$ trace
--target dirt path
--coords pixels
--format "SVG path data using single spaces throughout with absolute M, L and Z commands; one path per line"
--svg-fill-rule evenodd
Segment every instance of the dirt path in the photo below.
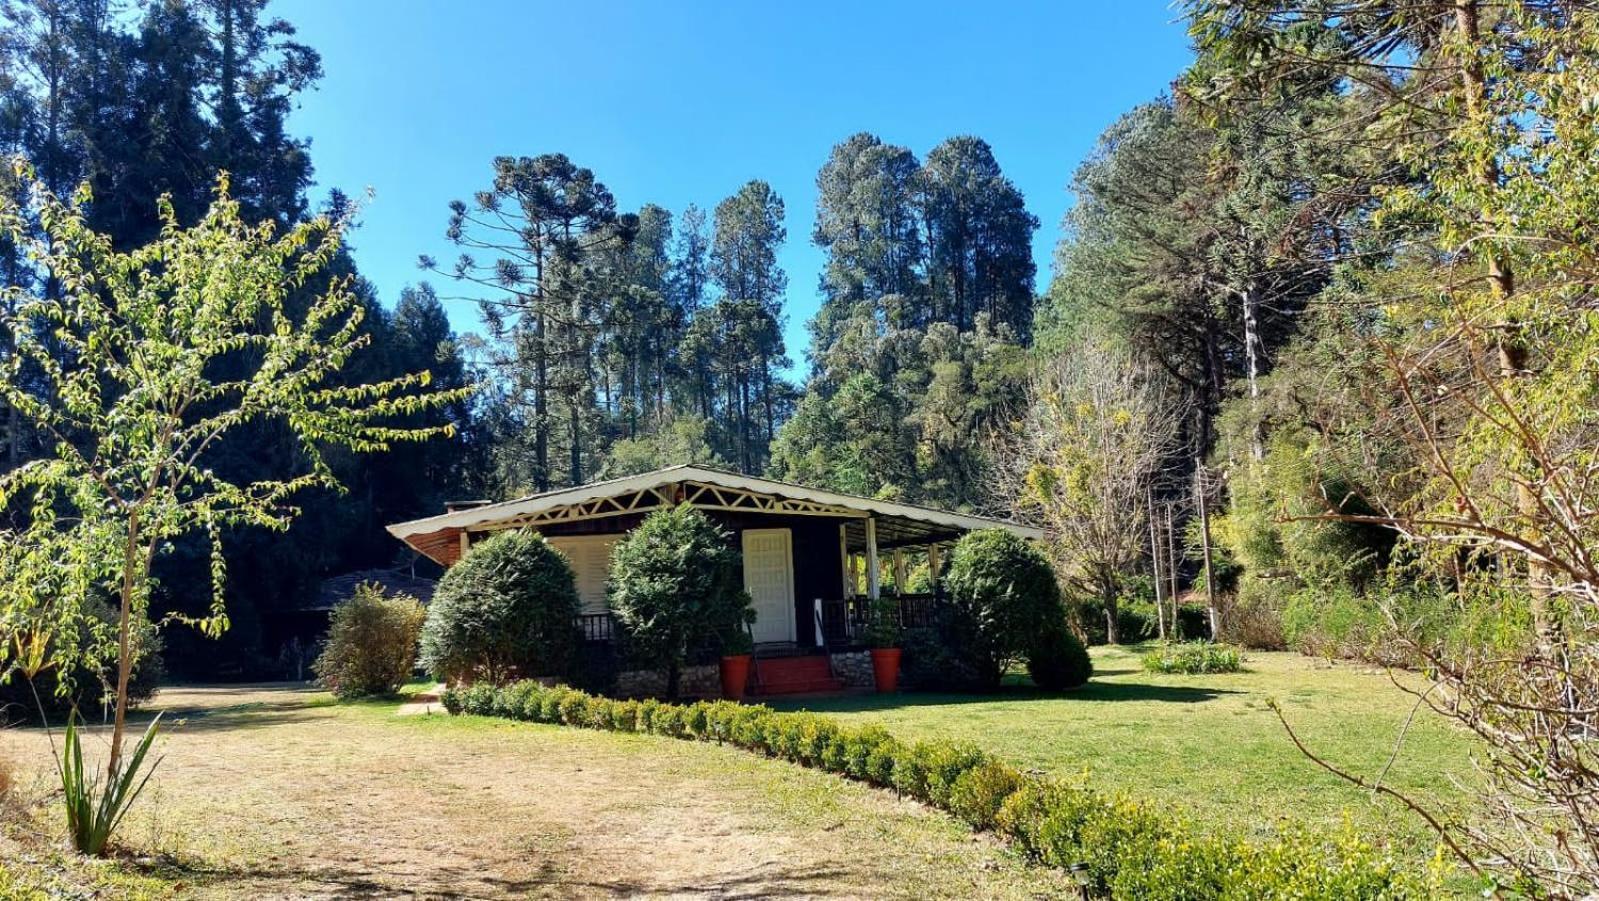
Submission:
M 178 860 L 186 897 L 1004 897 L 1054 895 L 1064 887 L 1048 873 L 1019 864 L 1000 845 L 920 806 L 822 774 L 719 747 L 654 738 L 429 715 L 395 717 L 392 707 L 329 705 L 325 696 L 298 689 L 229 687 L 170 690 L 159 701 L 176 723 L 156 785 L 124 828 L 128 844 Z M 0 734 L 0 746 L 44 764 L 42 735 L 15 731 Z

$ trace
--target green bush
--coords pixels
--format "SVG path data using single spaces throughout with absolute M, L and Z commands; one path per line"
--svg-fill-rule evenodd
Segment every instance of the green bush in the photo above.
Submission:
M 581 639 L 576 620 L 580 608 L 573 573 L 565 557 L 536 533 L 516 530 L 501 532 L 479 544 L 443 575 L 431 603 L 422 638 L 423 665 L 446 681 L 483 680 L 498 684 L 517 676 L 568 675 Z
M 900 743 L 879 726 L 847 727 L 818 714 L 780 712 L 723 701 L 686 705 L 608 700 L 563 687 L 525 681 L 498 688 L 484 684 L 448 689 L 443 700 L 450 713 L 502 714 L 515 719 L 554 721 L 592 728 L 643 732 L 680 739 L 721 742 L 887 788 L 944 809 L 978 829 L 996 830 L 1034 861 L 1060 868 L 1082 868 L 1093 896 L 1114 899 L 1166 899 L 1192 901 L 1287 898 L 1327 901 L 1344 898 L 1423 899 L 1439 896 L 1438 873 L 1415 874 L 1400 868 L 1393 858 L 1347 831 L 1328 840 L 1295 830 L 1254 843 L 1225 830 L 1200 830 L 1165 806 L 1100 794 L 1080 782 L 1023 773 L 970 745 L 945 742 Z
M 395 693 L 412 674 L 426 611 L 416 599 L 406 595 L 386 596 L 379 585 L 366 583 L 357 587 L 353 597 L 333 610 L 325 647 L 312 667 L 320 683 L 342 699 Z
M 613 550 L 609 575 L 609 603 L 623 630 L 629 647 L 642 663 L 662 667 L 667 673 L 667 697 L 677 697 L 681 671 L 694 651 L 708 644 L 725 647 L 740 643 L 737 637 L 755 618 L 749 597 L 739 583 L 739 561 L 730 535 L 697 510 L 682 505 L 653 512 Z
M 901 637 L 902 659 L 901 680 L 906 688 L 922 691 L 972 691 L 985 687 L 984 679 L 960 646 L 966 641 L 957 631 L 948 610 L 941 606 L 935 610 L 936 625 L 903 630 Z
M 1015 769 L 999 761 L 989 759 L 966 771 L 956 778 L 950 789 L 948 804 L 949 811 L 978 830 L 991 830 L 997 825 L 999 813 L 1006 801 L 1021 785 L 1021 776 Z
M 1199 674 L 1239 672 L 1242 668 L 1242 655 L 1238 648 L 1227 645 L 1201 641 L 1195 642 L 1166 643 L 1147 653 L 1143 658 L 1143 666 L 1146 671 L 1168 674 Z
M 1058 622 L 1039 632 L 1027 654 L 1027 669 L 1036 686 L 1045 691 L 1058 691 L 1083 686 L 1092 675 L 1092 662 L 1086 649 L 1064 622 Z
M 954 547 L 944 580 L 950 596 L 951 632 L 987 686 L 997 686 L 1005 672 L 1013 665 L 1023 661 L 1041 633 L 1065 621 L 1066 615 L 1052 567 L 1042 553 L 1020 537 L 1000 528 L 968 532 Z

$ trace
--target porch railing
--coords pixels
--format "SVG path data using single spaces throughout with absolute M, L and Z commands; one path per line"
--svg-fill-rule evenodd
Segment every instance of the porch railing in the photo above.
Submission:
M 613 616 L 607 612 L 578 615 L 576 622 L 585 642 L 611 642 L 615 636 L 615 622 Z
M 866 634 L 871 623 L 872 603 L 866 596 L 840 599 L 816 599 L 814 605 L 821 643 L 831 648 L 862 646 L 866 641 Z M 919 593 L 890 596 L 889 600 L 898 602 L 897 611 L 899 623 L 902 628 L 920 628 L 932 626 L 936 620 L 936 612 L 943 599 L 939 593 Z

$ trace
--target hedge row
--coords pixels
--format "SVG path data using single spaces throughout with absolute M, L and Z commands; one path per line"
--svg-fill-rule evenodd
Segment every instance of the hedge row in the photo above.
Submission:
M 445 692 L 442 703 L 451 714 L 462 713 L 722 743 L 823 770 L 893 791 L 950 812 L 976 829 L 999 832 L 1040 863 L 1085 873 L 1091 892 L 1100 897 L 1152 899 L 1406 899 L 1439 895 L 1436 873 L 1421 876 L 1400 868 L 1394 860 L 1348 832 L 1332 842 L 1303 832 L 1289 832 L 1258 844 L 1235 835 L 1197 830 L 1164 807 L 1101 794 L 1076 781 L 1024 773 L 969 744 L 942 741 L 903 743 L 878 726 L 848 727 L 826 716 L 723 701 L 682 704 L 603 698 L 566 687 L 523 681 L 501 688 L 481 684 Z

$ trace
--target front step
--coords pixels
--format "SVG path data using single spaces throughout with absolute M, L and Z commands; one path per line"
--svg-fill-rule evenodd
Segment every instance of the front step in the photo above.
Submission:
M 831 692 L 841 691 L 844 687 L 843 683 L 832 676 L 827 657 L 815 655 L 759 659 L 755 665 L 755 674 L 758 680 L 752 693 L 761 696 Z
M 836 679 L 825 679 L 778 683 L 762 683 L 757 691 L 751 692 L 751 696 L 760 697 L 767 697 L 792 695 L 835 693 L 842 692 L 845 686 L 842 682 Z

